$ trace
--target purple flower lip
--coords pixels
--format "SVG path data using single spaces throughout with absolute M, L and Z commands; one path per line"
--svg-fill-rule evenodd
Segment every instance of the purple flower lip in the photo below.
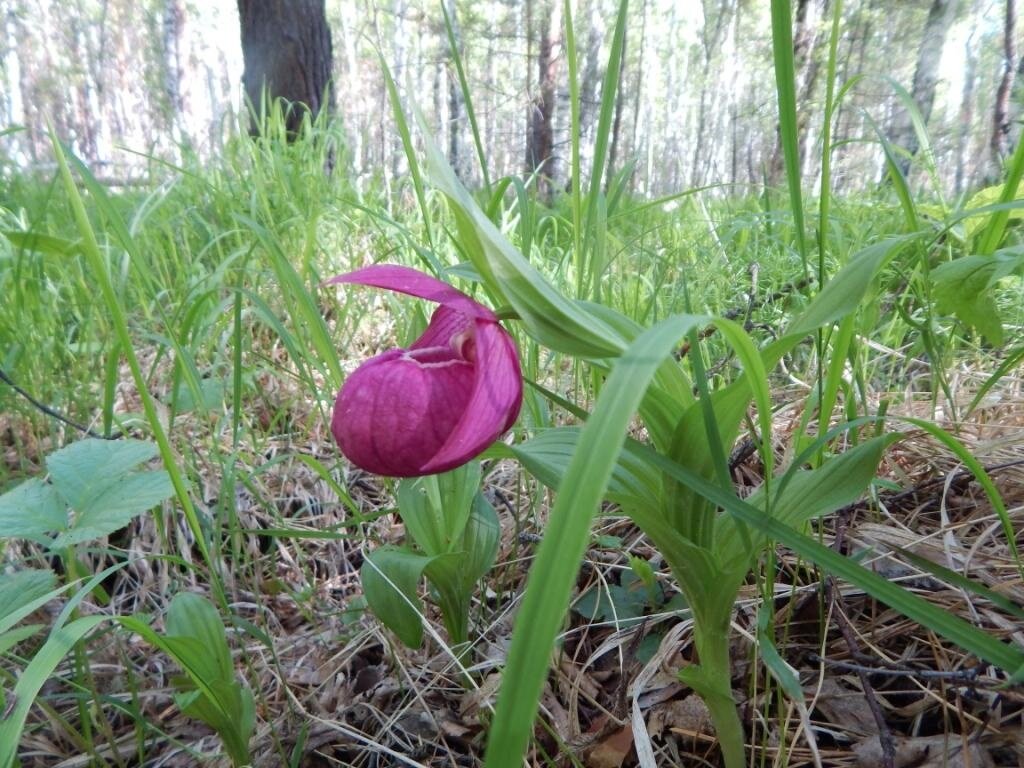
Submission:
M 397 477 L 411 477 L 444 472 L 464 464 L 479 454 L 515 423 L 522 403 L 522 379 L 516 347 L 510 335 L 500 326 L 494 313 L 462 292 L 437 279 L 413 269 L 394 265 L 373 265 L 328 280 L 328 284 L 351 283 L 387 289 L 440 303 L 423 334 L 407 349 L 391 349 L 365 362 L 347 378 L 337 396 L 331 424 L 332 433 L 343 454 L 355 465 L 374 474 Z

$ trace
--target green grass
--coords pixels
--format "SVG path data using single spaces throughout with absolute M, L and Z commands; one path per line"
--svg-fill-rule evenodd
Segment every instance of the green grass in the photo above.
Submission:
M 360 194 L 345 175 L 341 128 L 318 122 L 294 145 L 277 129 L 258 142 L 238 136 L 215 161 L 176 168 L 155 164 L 148 188 L 105 190 L 74 159 L 55 177 L 14 175 L 0 192 L 0 369 L 41 403 L 98 433 L 121 432 L 157 441 L 178 497 L 120 534 L 74 552 L 84 574 L 133 561 L 79 599 L 100 614 L 163 613 L 175 589 L 208 593 L 233 633 L 236 668 L 256 693 L 260 746 L 285 761 L 304 737 L 306 694 L 280 695 L 283 665 L 292 664 L 288 622 L 336 631 L 326 642 L 348 653 L 377 632 L 362 610 L 352 576 L 368 543 L 392 535 L 381 516 L 392 507 L 391 487 L 354 474 L 334 448 L 327 428 L 333 398 L 346 373 L 371 354 L 414 337 L 426 319 L 418 302 L 323 287 L 325 278 L 373 262 L 392 262 L 468 275 L 464 221 L 420 175 L 413 135 L 404 135 L 416 174 L 388 196 L 378 184 Z M 770 439 L 772 430 L 795 425 L 772 458 L 803 456 L 810 465 L 866 435 L 881 410 L 909 410 L 919 394 L 927 404 L 923 418 L 951 429 L 949 394 L 969 399 L 993 371 L 1012 376 L 1015 332 L 1024 324 L 1019 279 L 1006 280 L 990 292 L 1012 339 L 1005 356 L 956 319 L 937 312 L 928 269 L 967 252 L 941 221 L 907 215 L 935 202 L 899 183 L 858 198 L 810 197 L 796 174 L 791 48 L 783 38 L 776 54 L 788 188 L 732 197 L 721 189 L 691 190 L 658 202 L 629 198 L 599 177 L 544 206 L 518 181 L 488 180 L 496 195 L 479 194 L 490 221 L 563 296 L 598 301 L 658 335 L 642 337 L 659 355 L 684 341 L 664 320 L 678 314 L 733 315 L 763 350 L 809 308 L 828 320 L 818 337 L 793 348 L 764 383 L 760 423 L 742 432 Z M 526 376 L 555 396 L 529 389 L 516 439 L 534 437 L 595 407 L 600 451 L 577 455 L 570 494 L 549 499 L 521 468 L 504 465 L 491 479 L 518 513 L 497 505 L 508 527 L 554 532 L 572 541 L 571 557 L 536 575 L 570 587 L 589 525 L 642 392 L 630 388 L 630 369 L 649 379 L 658 373 L 639 348 L 624 359 L 633 369 L 552 352 L 514 323 Z M 63 748 L 88 750 L 98 766 L 130 763 L 106 750 L 117 732 L 93 724 L 117 713 L 129 722 L 139 759 L 189 736 L 180 721 L 164 724 L 138 700 L 162 685 L 123 631 L 109 629 L 78 643 L 79 664 L 43 657 L 19 691 L 56 676 L 28 717 L 28 733 L 47 733 Z M 83 436 L 0 382 L 0 492 L 41 473 L 44 455 Z M 891 237 L 907 237 L 841 319 L 813 299 L 851 259 Z M 683 369 L 699 378 L 703 403 L 742 378 L 735 336 L 693 334 Z M 473 605 L 478 640 L 522 597 L 525 547 L 507 539 L 491 581 L 499 602 Z M 50 556 L 37 544 L 7 539 L 0 546 L 6 569 L 51 568 Z M 519 615 L 560 622 L 568 594 L 533 591 Z M 822 440 L 815 410 L 784 416 L 803 400 L 863 423 Z M 7 651 L 2 667 L 5 690 L 39 647 L 29 640 Z M 979 237 L 990 251 L 1019 237 L 998 210 Z M 545 673 L 550 636 L 515 646 L 511 659 L 532 658 L 535 676 Z M 537 690 L 508 688 L 517 726 L 526 733 Z M 703 481 L 729 484 L 724 462 L 732 445 L 711 446 L 714 469 Z M 605 95 L 595 157 L 604 163 L 612 101 Z M 991 650 L 998 642 L 975 628 L 955 637 L 971 649 Z M 748 507 L 720 497 L 759 532 L 775 536 L 777 523 L 759 524 Z M 65 651 L 93 626 L 73 622 L 74 635 L 51 635 Z M 829 558 L 804 538 L 785 539 L 800 555 Z M 121 665 L 117 676 L 89 674 L 88 662 Z M 459 284 L 485 300 L 488 280 Z M 950 381 L 965 370 L 978 374 L 962 391 Z M 1013 536 L 1013 521 L 995 499 L 1005 534 Z M 397 677 L 415 660 L 401 659 L 389 669 Z M 618 71 L 611 67 L 605 91 L 613 94 Z M 538 750 L 560 748 L 541 734 Z M 1021 568 L 1011 542 L 1008 568 Z M 789 26 L 781 9 L 774 20 L 779 30 Z

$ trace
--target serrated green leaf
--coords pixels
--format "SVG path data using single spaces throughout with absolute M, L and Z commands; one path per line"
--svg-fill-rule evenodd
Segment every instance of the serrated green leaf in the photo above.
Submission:
M 62 548 L 107 535 L 125 526 L 134 518 L 172 496 L 174 491 L 168 473 L 162 470 L 133 473 L 119 478 L 109 483 L 83 508 L 75 509 L 74 520 L 70 529 L 57 537 L 50 546 L 54 549 Z
M 155 457 L 159 451 L 153 443 L 133 439 L 109 440 L 88 438 L 71 444 L 49 455 L 46 459 L 46 464 L 51 476 L 51 481 L 70 506 L 77 510 L 84 508 L 113 480 L 128 474 L 141 464 Z
M 961 257 L 941 265 L 931 271 L 937 307 L 943 313 L 953 313 L 968 326 L 977 328 L 993 345 L 1000 346 L 1003 342 L 1002 323 L 991 292 L 999 281 L 1024 267 L 1024 252 L 1019 249 L 1005 249 L 989 256 L 975 255 Z
M 22 483 L 10 491 L 0 496 L 0 538 L 23 538 L 38 541 L 48 541 L 48 534 L 64 530 L 68 524 L 67 505 L 53 486 L 37 478 L 33 478 Z

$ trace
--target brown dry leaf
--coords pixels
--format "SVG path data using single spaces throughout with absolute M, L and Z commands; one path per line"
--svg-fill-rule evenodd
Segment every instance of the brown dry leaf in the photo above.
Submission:
M 805 692 L 811 696 L 816 696 L 815 707 L 827 720 L 835 725 L 862 733 L 871 733 L 877 730 L 877 724 L 864 695 L 861 691 L 844 688 L 835 679 L 827 678 L 818 686 L 805 687 Z
M 585 756 L 585 765 L 589 768 L 620 768 L 623 762 L 633 749 L 633 731 L 629 725 L 615 731 L 589 750 Z
M 994 763 L 987 749 L 975 740 L 965 746 L 965 739 L 955 735 L 946 736 L 938 735 L 929 737 L 907 738 L 896 737 L 895 742 L 895 768 L 994 768 Z M 873 736 L 859 742 L 852 747 L 856 758 L 856 765 L 862 768 L 875 768 L 882 764 L 883 754 L 878 736 Z
M 653 736 L 660 736 L 666 728 L 690 735 L 713 733 L 710 715 L 706 705 L 698 695 L 692 694 L 681 700 L 674 700 L 657 706 L 652 709 L 647 721 L 648 732 Z
M 466 719 L 475 719 L 479 713 L 488 703 L 494 705 L 501 680 L 500 673 L 495 672 L 488 675 L 477 688 L 469 691 L 462 696 L 459 708 L 459 714 Z

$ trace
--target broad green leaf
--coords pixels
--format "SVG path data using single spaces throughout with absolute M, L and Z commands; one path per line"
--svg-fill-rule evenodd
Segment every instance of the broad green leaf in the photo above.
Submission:
M 625 347 L 626 341 L 612 328 L 578 303 L 565 297 L 514 247 L 488 218 L 455 175 L 444 156 L 436 145 L 425 119 L 417 113 L 425 149 L 425 167 L 429 180 L 448 197 L 457 225 L 460 245 L 480 274 L 490 292 L 497 300 L 511 305 L 518 314 L 526 331 L 540 343 L 552 349 L 583 357 L 594 358 L 614 357 Z
M 142 619 L 132 616 L 118 617 L 121 624 L 170 656 L 186 673 L 174 681 L 179 693 L 176 699 L 185 714 L 202 720 L 217 732 L 234 764 L 239 767 L 249 763 L 248 743 L 254 726 L 255 709 L 252 693 L 236 679 L 223 624 L 217 611 L 204 597 L 191 593 L 180 593 L 171 601 L 166 620 L 168 635 L 159 635 Z
M 370 609 L 381 622 L 395 633 L 404 644 L 412 648 L 418 648 L 422 642 L 422 604 L 417 593 L 417 588 L 424 570 L 431 558 L 407 549 L 386 546 L 374 550 L 366 559 L 360 570 L 363 591 Z
M 0 538 L 23 538 L 38 541 L 48 541 L 48 535 L 66 529 L 68 524 L 68 516 L 67 505 L 53 486 L 37 478 L 33 478 L 22 483 L 0 497 Z
M 493 565 L 498 553 L 501 532 L 499 518 L 494 508 L 479 490 L 474 497 L 470 519 L 465 529 L 462 540 L 464 581 L 467 590 L 472 590 L 478 581 L 486 575 Z
M 54 627 L 44 645 L 40 648 L 21 674 L 9 698 L 10 709 L 0 721 L 0 768 L 10 768 L 13 764 L 23 728 L 30 710 L 42 686 L 50 679 L 57 666 L 75 644 L 89 632 L 109 617 L 92 616 L 78 619 L 66 625 Z
M 835 274 L 813 299 L 801 316 L 791 323 L 785 332 L 785 336 L 804 336 L 823 326 L 831 323 L 856 310 L 878 272 L 907 244 L 922 235 L 916 233 L 899 237 L 889 238 L 864 249 L 854 256 L 852 260 Z
M 582 427 L 558 427 L 540 432 L 536 437 L 512 446 L 509 450 L 521 463 L 528 472 L 549 488 L 559 489 L 579 443 Z M 657 492 L 661 475 L 646 462 L 625 450 L 619 457 L 613 469 L 604 497 L 608 500 L 623 506 L 639 505 L 657 508 L 661 502 Z
M 638 450 L 661 469 L 694 489 L 768 539 L 779 543 L 835 575 L 860 588 L 877 599 L 970 652 L 1012 674 L 1024 670 L 1024 649 L 1001 641 L 943 609 L 909 592 L 899 585 L 889 581 L 789 526 L 766 516 L 762 511 L 730 494 L 696 474 L 649 449 L 638 446 Z
M 169 607 L 165 620 L 165 633 L 168 638 L 179 637 L 194 638 L 205 648 L 204 653 L 217 670 L 216 677 L 233 679 L 234 671 L 225 629 L 219 613 L 207 599 L 195 593 L 181 592 L 174 597 Z
M 90 438 L 76 442 L 51 454 L 46 460 L 52 485 L 45 485 L 39 482 L 30 490 L 30 501 L 37 502 L 36 535 L 44 531 L 58 533 L 50 548 L 62 548 L 106 535 L 124 526 L 135 517 L 170 497 L 174 493 L 169 474 L 164 470 L 137 471 L 136 466 L 158 455 L 156 446 L 147 442 L 129 439 L 111 441 Z M 8 518 L 0 502 L 0 525 Z M 72 512 L 70 520 L 66 509 L 69 505 Z M 58 499 L 63 510 L 58 514 Z
M 61 534 L 53 541 L 51 548 L 60 548 L 98 538 L 124 527 L 134 518 L 173 495 L 173 487 L 167 473 L 161 469 L 130 474 L 110 484 L 84 508 L 76 509 L 71 529 Z
M 133 439 L 107 440 L 88 438 L 71 444 L 49 455 L 45 460 L 52 482 L 68 504 L 77 511 L 85 508 L 115 480 L 127 475 L 141 464 L 155 457 L 158 453 L 157 448 L 153 443 Z
M 629 424 L 658 369 L 681 338 L 701 320 L 693 316 L 679 315 L 670 317 L 641 334 L 615 363 L 579 439 L 580 449 L 574 453 L 564 477 L 533 567 L 530 572 L 523 602 L 518 615 L 485 758 L 489 768 L 519 766 L 531 732 L 551 650 L 568 606 L 573 581 L 588 540 L 590 522 L 606 492 L 624 443 Z
M 480 483 L 480 464 L 475 461 L 446 473 L 401 481 L 398 490 L 398 505 L 404 524 L 415 542 L 429 557 L 447 553 L 460 546 L 463 532 L 470 516 L 474 498 Z
M 1016 248 L 1003 250 L 989 256 L 976 255 L 961 257 L 941 265 L 930 271 L 939 312 L 954 313 L 966 325 L 977 328 L 993 345 L 1000 346 L 1003 342 L 1002 323 L 991 291 L 999 281 L 1024 267 L 1024 249 Z
M 783 524 L 798 527 L 808 520 L 830 513 L 860 498 L 876 475 L 876 470 L 884 452 L 888 447 L 902 438 L 902 434 L 887 434 L 869 440 L 826 461 L 819 468 L 792 470 L 777 483 L 773 500 L 770 506 L 772 517 Z M 734 562 L 744 554 L 733 516 L 725 515 L 716 519 L 716 560 L 723 564 Z M 763 511 L 766 505 L 763 485 L 746 499 L 746 503 Z M 745 561 L 738 565 L 746 572 L 751 563 Z
M 5 624 L 7 618 L 26 606 L 32 605 L 41 599 L 50 599 L 60 593 L 54 589 L 56 578 L 52 571 L 46 570 L 27 569 L 8 574 L 0 575 L 0 633 L 8 628 Z

